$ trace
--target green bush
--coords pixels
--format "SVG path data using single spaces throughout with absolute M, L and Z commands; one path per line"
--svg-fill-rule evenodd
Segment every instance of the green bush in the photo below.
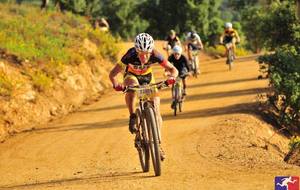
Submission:
M 274 54 L 259 57 L 259 61 L 261 65 L 261 70 L 267 73 L 269 77 L 270 81 L 270 85 L 273 89 L 273 93 L 269 95 L 269 101 L 278 113 L 279 116 L 278 121 L 281 124 L 287 126 L 300 126 L 300 52 L 296 47 L 287 45 L 280 48 L 278 48 Z
M 217 57 L 224 57 L 225 53 L 225 47 L 222 45 L 218 45 L 215 47 L 209 47 L 205 48 L 205 52 L 209 54 L 210 55 Z M 236 50 L 235 52 L 236 56 L 246 56 L 251 54 L 252 53 L 248 51 L 244 48 L 240 46 L 237 46 Z
M 264 23 L 263 28 L 263 34 L 261 35 L 264 39 L 266 47 L 269 49 L 275 49 L 275 53 L 259 57 L 260 69 L 269 76 L 269 81 L 272 91 L 269 95 L 269 102 L 275 113 L 275 117 L 280 125 L 285 126 L 290 129 L 300 129 L 300 53 L 300 24 L 295 15 L 295 7 L 293 2 L 285 1 L 273 3 L 268 13 L 262 21 Z
M 289 148 L 292 149 L 292 147 L 294 147 L 298 145 L 300 145 L 300 136 L 295 136 L 290 140 L 289 144 Z

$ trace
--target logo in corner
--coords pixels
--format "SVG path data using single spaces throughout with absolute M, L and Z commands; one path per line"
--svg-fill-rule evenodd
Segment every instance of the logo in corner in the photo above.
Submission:
M 279 176 L 275 177 L 275 190 L 299 190 L 299 177 L 295 176 Z

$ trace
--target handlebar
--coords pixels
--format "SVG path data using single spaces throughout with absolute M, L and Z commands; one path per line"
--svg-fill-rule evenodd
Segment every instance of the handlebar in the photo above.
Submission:
M 162 81 L 155 83 L 151 84 L 141 85 L 128 86 L 124 87 L 124 88 L 123 92 L 125 93 L 130 90 L 134 90 L 135 91 L 143 89 L 155 88 L 160 89 L 165 88 L 169 86 L 167 82 L 168 81 Z

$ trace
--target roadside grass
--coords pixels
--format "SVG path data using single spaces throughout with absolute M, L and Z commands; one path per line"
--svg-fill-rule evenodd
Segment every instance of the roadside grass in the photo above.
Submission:
M 51 81 L 63 71 L 65 65 L 70 65 L 75 66 L 86 60 L 90 60 L 91 56 L 83 46 L 83 42 L 86 38 L 97 45 L 96 55 L 91 58 L 101 58 L 108 59 L 115 62 L 117 58 L 118 49 L 116 45 L 116 39 L 109 33 L 94 30 L 88 20 L 84 17 L 75 15 L 69 12 L 61 13 L 54 10 L 41 11 L 38 6 L 26 5 L 19 6 L 11 3 L 0 3 L 0 47 L 6 54 L 15 55 L 27 66 L 35 68 L 38 71 L 31 77 L 35 86 L 41 91 L 50 87 Z M 9 94 L 11 87 L 10 83 L 2 76 L 2 84 L 4 90 L 0 94 Z
M 290 139 L 289 146 L 290 150 L 291 149 L 296 146 L 300 145 L 300 136 L 294 136 L 294 137 Z
M 14 87 L 12 80 L 9 79 L 7 75 L 3 72 L 0 72 L 0 96 L 7 97 L 11 97 Z
M 224 57 L 225 53 L 225 47 L 222 45 L 218 45 L 215 47 L 207 47 L 205 50 L 205 52 L 212 56 L 219 58 L 217 57 Z M 236 56 L 246 56 L 251 54 L 251 52 L 242 47 L 238 46 L 236 48 L 235 54 L 236 52 Z

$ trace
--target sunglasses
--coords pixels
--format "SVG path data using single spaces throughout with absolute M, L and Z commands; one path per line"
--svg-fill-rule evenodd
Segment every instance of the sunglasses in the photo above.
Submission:
M 151 55 L 152 53 L 152 52 L 138 51 L 136 52 L 140 55 Z

